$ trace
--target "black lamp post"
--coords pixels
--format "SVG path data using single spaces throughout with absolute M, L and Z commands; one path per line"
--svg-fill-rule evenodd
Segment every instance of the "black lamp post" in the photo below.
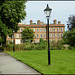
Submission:
M 49 38 L 49 20 L 52 9 L 49 8 L 48 3 L 46 9 L 44 9 L 44 13 L 46 14 L 47 22 L 47 26 L 48 32 L 47 37 L 48 35 L 48 65 L 51 65 L 50 56 L 50 51 Z
M 14 33 L 16 31 L 13 31 L 13 52 L 15 52 L 15 44 Z

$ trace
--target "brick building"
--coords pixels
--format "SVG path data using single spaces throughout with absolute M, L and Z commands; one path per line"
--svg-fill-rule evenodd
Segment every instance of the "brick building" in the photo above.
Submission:
M 7 36 L 6 40 L 8 41 L 12 41 L 12 43 L 14 39 L 15 40 L 15 44 L 22 44 L 23 42 L 21 38 L 22 38 L 22 34 L 21 34 L 23 30 L 27 27 L 31 28 L 35 33 L 34 34 L 35 38 L 34 36 L 34 40 L 33 43 L 38 43 L 41 37 L 42 38 L 45 40 L 47 40 L 47 33 L 48 29 L 47 31 L 47 25 L 42 22 L 41 23 L 39 19 L 37 22 L 37 24 L 34 24 L 32 20 L 30 20 L 30 24 L 28 25 L 20 23 L 17 25 L 20 27 L 17 33 L 14 33 L 14 35 L 11 39 L 11 37 Z M 49 37 L 50 41 L 54 40 L 57 41 L 62 39 L 63 34 L 65 30 L 65 26 L 63 23 L 62 25 L 60 21 L 59 20 L 57 24 L 57 20 L 53 20 L 53 24 L 49 24 Z

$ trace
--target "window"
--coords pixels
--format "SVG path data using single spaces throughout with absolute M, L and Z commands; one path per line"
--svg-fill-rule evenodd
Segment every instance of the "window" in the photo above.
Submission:
M 44 34 L 44 38 L 46 38 L 46 34 Z
M 13 33 L 12 38 L 14 38 L 14 34 Z
M 9 39 L 9 34 L 8 37 Z
M 55 37 L 55 32 L 53 35 L 54 39 Z
M 19 32 L 19 31 L 20 30 L 16 31 Z
M 64 34 L 61 34 L 61 38 L 63 35 Z
M 41 27 L 40 32 L 42 32 L 42 28 Z
M 22 30 L 24 29 L 20 28 L 20 32 L 24 31 Z
M 37 29 L 37 32 L 39 32 L 39 29 Z
M 63 31 L 63 28 L 61 28 L 61 31 Z
M 19 38 L 19 34 L 16 34 L 16 38 Z
M 53 31 L 55 31 L 55 28 L 53 28 Z
M 22 38 L 22 34 L 20 34 L 20 38 Z
M 35 39 L 35 35 L 34 33 L 34 37 Z
M 49 41 L 50 42 L 52 42 L 51 38 Z
M 46 32 L 46 29 L 44 27 L 44 32 Z
M 40 34 L 41 39 L 42 38 L 42 34 Z
M 35 40 L 32 42 L 35 43 Z
M 35 33 L 35 28 L 33 30 Z
M 50 27 L 49 31 L 51 32 L 52 30 Z
M 39 43 L 39 40 L 37 40 L 37 43 Z
M 52 36 L 52 34 L 50 34 L 50 39 Z
M 23 40 L 21 40 L 21 43 L 23 43 Z
M 57 31 L 59 31 L 59 28 L 57 28 Z
M 37 38 L 39 38 L 39 34 L 37 34 Z
M 57 37 L 59 37 L 59 34 L 57 34 Z

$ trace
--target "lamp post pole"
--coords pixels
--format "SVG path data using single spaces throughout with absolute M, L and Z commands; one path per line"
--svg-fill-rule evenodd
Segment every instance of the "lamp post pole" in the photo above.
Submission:
M 46 9 L 44 9 L 45 15 L 46 13 L 47 23 L 47 32 L 48 44 L 48 65 L 51 65 L 50 55 L 50 51 L 49 38 L 49 20 L 52 9 L 50 7 L 49 9 L 48 3 Z
M 48 65 L 50 65 L 51 64 L 50 59 L 50 50 L 49 39 L 49 18 L 47 18 L 47 23 L 48 35 L 47 33 L 48 37 Z
M 15 52 L 15 43 L 14 34 L 14 30 L 13 32 L 13 52 Z

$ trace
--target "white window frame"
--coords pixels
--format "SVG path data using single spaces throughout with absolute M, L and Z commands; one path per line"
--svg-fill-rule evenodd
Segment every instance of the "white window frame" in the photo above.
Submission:
M 44 38 L 46 38 L 46 34 L 44 34 Z
M 39 29 L 37 27 L 37 32 L 39 32 Z
M 22 34 L 20 34 L 20 38 L 22 38 Z
M 42 38 L 42 34 L 40 34 L 41 39 Z
M 57 33 L 59 30 L 59 28 L 57 28 Z
M 34 33 L 34 37 L 35 39 L 35 35 Z
M 63 31 L 63 28 L 61 28 L 61 31 Z
M 55 32 L 55 28 L 53 28 L 53 32 Z
M 57 37 L 59 37 L 59 33 L 57 33 Z
M 35 28 L 33 30 L 35 33 Z
M 51 33 L 49 34 L 50 38 L 52 38 L 52 34 Z
M 49 42 L 52 42 L 52 39 L 50 39 Z
M 39 38 L 39 34 L 37 34 L 37 38 Z
M 24 29 L 20 28 L 20 32 L 24 31 L 22 30 Z
M 37 40 L 37 43 L 39 43 L 39 40 Z
M 56 37 L 54 32 L 53 35 L 54 39 Z
M 42 28 L 40 28 L 40 32 L 42 32 Z
M 44 32 L 46 32 L 46 28 L 44 28 Z
M 35 40 L 32 42 L 35 43 Z
M 52 30 L 52 28 L 49 28 L 50 33 Z
M 61 38 L 63 36 L 62 32 L 61 34 Z
M 19 38 L 19 34 L 16 34 L 16 38 Z

